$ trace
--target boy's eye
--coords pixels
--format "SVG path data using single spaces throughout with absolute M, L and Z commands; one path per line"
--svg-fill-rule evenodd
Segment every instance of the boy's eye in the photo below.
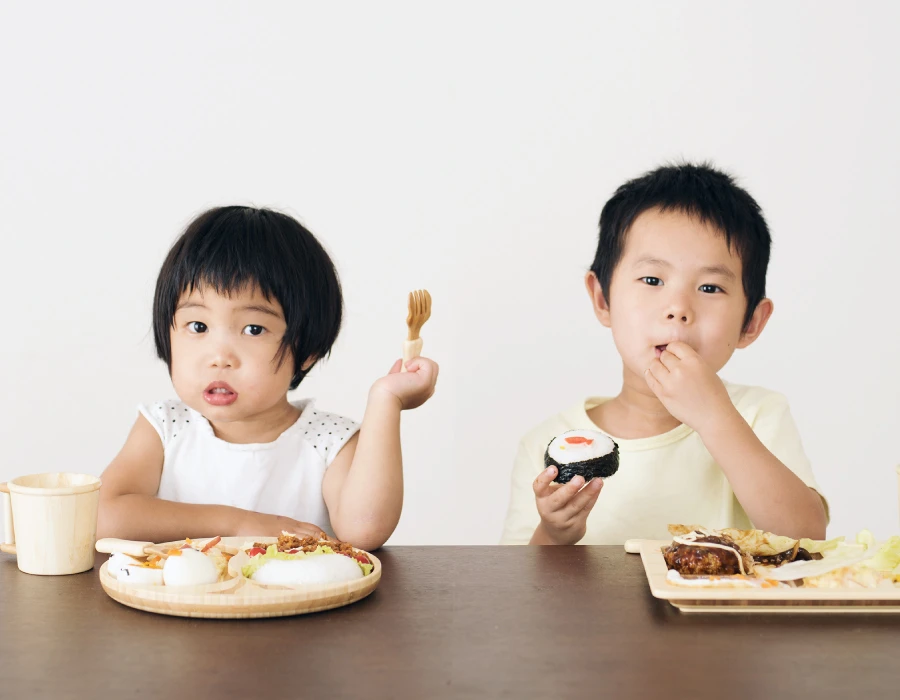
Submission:
M 244 327 L 243 332 L 248 335 L 257 336 L 262 335 L 266 330 L 265 328 L 259 325 L 250 324 Z
M 654 286 L 662 286 L 662 280 L 658 278 L 650 276 L 646 276 L 639 279 L 647 285 Z
M 205 323 L 199 322 L 188 322 L 187 327 L 188 331 L 192 333 L 205 333 L 208 329 Z
M 721 287 L 716 285 L 706 284 L 699 287 L 700 291 L 706 293 L 711 294 L 724 291 Z

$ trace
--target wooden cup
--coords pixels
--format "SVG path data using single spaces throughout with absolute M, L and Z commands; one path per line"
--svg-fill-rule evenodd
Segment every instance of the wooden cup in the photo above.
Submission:
M 7 542 L 0 544 L 0 551 L 16 555 L 18 567 L 22 572 L 39 575 L 60 575 L 77 573 L 89 570 L 93 567 L 99 499 L 100 479 L 92 475 L 69 473 L 46 473 L 20 477 L 0 486 L 3 496 L 5 516 Z

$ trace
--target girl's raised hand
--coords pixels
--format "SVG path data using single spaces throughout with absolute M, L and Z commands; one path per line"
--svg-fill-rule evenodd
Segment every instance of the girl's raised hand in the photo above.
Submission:
M 378 396 L 390 398 L 397 401 L 401 410 L 414 409 L 426 402 L 434 393 L 439 371 L 438 364 L 426 357 L 415 357 L 406 363 L 406 372 L 401 372 L 401 366 L 402 360 L 397 360 L 392 367 L 389 374 L 377 380 L 370 391 L 370 397 Z

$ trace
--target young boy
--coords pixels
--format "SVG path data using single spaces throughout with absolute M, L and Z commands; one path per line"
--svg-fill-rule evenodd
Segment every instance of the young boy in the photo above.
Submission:
M 705 164 L 661 167 L 620 187 L 601 211 L 598 249 L 585 281 L 598 321 L 610 329 L 623 364 L 623 387 L 614 398 L 590 398 L 544 422 L 521 440 L 512 476 L 512 492 L 502 542 L 513 544 L 620 544 L 630 538 L 667 539 L 669 523 L 696 524 L 711 527 L 755 527 L 792 537 L 824 538 L 828 515 L 784 396 L 767 390 L 723 382 L 717 375 L 736 349 L 747 347 L 758 338 L 773 312 L 773 302 L 764 296 L 771 238 L 758 204 L 727 175 Z M 553 482 L 557 471 L 543 466 L 544 449 L 554 436 L 571 429 L 599 429 L 619 443 L 620 470 L 606 481 L 596 478 L 586 485 L 580 476 L 561 486 Z

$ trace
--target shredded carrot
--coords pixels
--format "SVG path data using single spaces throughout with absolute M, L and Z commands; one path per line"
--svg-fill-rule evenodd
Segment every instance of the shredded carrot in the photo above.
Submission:
M 206 552 L 221 541 L 221 536 L 217 536 L 205 544 L 200 551 L 202 552 Z

